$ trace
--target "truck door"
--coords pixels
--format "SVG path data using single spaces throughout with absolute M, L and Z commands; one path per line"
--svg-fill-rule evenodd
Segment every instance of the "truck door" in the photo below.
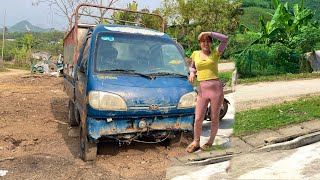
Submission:
M 87 86 L 88 74 L 88 68 L 89 52 L 91 37 L 89 36 L 86 40 L 83 46 L 78 60 L 76 73 L 75 74 L 75 102 L 76 106 L 79 111 L 79 113 L 85 115 L 81 117 L 85 118 L 86 116 L 86 100 L 85 102 Z

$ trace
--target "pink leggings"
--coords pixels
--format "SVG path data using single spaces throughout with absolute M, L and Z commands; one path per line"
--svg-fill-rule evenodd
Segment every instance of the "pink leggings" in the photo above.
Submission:
M 208 142 L 209 144 L 213 144 L 214 139 L 216 135 L 217 131 L 219 127 L 219 116 L 221 107 L 224 97 L 223 91 L 223 87 L 221 81 L 218 79 L 212 79 L 214 80 L 201 81 L 200 83 L 200 87 L 198 91 L 198 93 L 196 105 L 195 120 L 194 125 L 194 143 L 199 144 L 200 142 L 200 137 L 202 130 L 202 125 L 205 115 L 208 104 L 210 101 L 211 107 L 211 112 L 210 116 L 211 120 L 211 129 L 210 138 Z

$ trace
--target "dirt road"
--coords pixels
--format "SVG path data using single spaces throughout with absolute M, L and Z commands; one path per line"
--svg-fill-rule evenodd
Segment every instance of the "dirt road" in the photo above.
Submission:
M 267 82 L 260 83 L 249 85 L 237 85 L 235 93 L 236 111 L 241 111 L 250 108 L 257 108 L 273 104 L 281 103 L 281 102 L 294 100 L 306 95 L 320 94 L 320 78 L 316 79 L 300 80 L 289 81 Z
M 106 143 L 98 144 L 98 159 L 94 162 L 84 162 L 78 158 L 79 151 L 78 134 L 78 128 L 70 129 L 67 123 L 67 118 L 68 112 L 67 105 L 68 99 L 66 95 L 63 91 L 63 79 L 51 76 L 31 77 L 20 77 L 16 75 L 18 73 L 0 73 L 0 165 L 0 170 L 5 170 L 9 172 L 0 179 L 165 179 L 165 169 L 168 165 L 170 157 L 185 154 L 184 149 L 189 141 L 185 140 L 181 147 L 171 149 L 157 144 L 143 144 L 135 143 L 128 145 L 118 146 L 118 144 Z M 19 71 L 18 75 L 27 73 Z
M 218 66 L 219 72 L 228 71 L 233 71 L 235 68 L 235 64 L 232 62 L 228 63 L 219 63 Z

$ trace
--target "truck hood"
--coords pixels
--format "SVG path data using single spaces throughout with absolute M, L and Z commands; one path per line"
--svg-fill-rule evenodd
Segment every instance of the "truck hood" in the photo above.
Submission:
M 173 77 L 157 77 L 153 80 L 144 77 L 136 76 L 117 76 L 95 75 L 92 80 L 89 80 L 88 90 L 96 90 L 108 92 L 120 95 L 126 102 L 128 107 L 137 106 L 141 106 L 155 104 L 163 106 L 173 105 L 177 105 L 181 97 L 185 94 L 193 91 L 193 87 L 185 78 Z

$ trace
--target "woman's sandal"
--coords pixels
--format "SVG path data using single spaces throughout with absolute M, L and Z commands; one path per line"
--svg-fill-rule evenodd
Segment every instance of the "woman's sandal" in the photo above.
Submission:
M 212 147 L 212 144 L 209 144 L 208 143 L 204 144 L 201 148 L 201 150 L 206 150 L 208 148 Z
M 201 148 L 199 147 L 201 146 L 193 145 L 195 144 L 190 144 L 186 149 L 185 151 L 189 153 L 192 153 Z

